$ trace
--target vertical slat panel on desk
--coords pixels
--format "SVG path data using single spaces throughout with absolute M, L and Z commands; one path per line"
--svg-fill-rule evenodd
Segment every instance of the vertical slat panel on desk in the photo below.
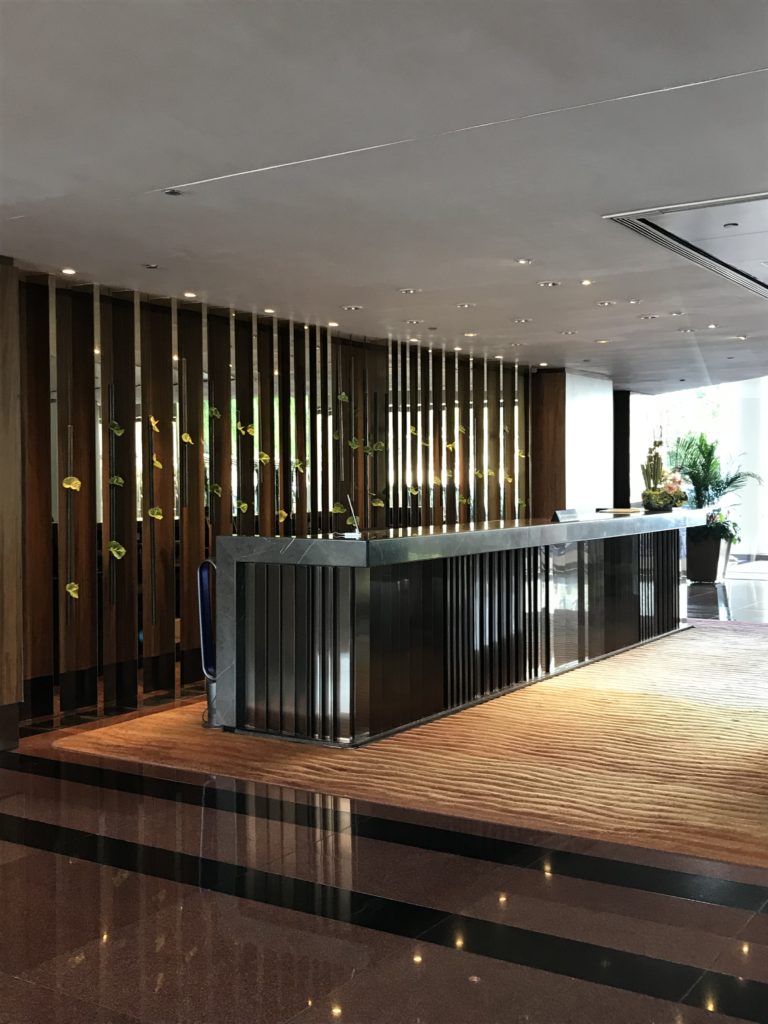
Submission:
M 457 482 L 458 522 L 464 524 L 469 522 L 474 511 L 469 503 L 471 499 L 471 489 L 469 465 L 470 443 L 470 369 L 468 359 L 459 359 L 458 364 L 457 422 L 456 427 L 456 447 L 458 467 L 458 477 Z
M 57 368 L 59 503 L 58 549 L 59 553 L 59 677 L 62 710 L 91 707 L 97 703 L 97 658 L 98 630 L 94 628 L 98 612 L 97 577 L 97 541 L 95 487 L 95 454 L 93 334 L 93 297 L 90 291 L 57 293 Z M 61 485 L 67 476 L 76 476 L 81 482 L 79 491 L 64 489 Z M 73 598 L 65 589 L 68 583 L 78 586 L 78 598 Z
M 101 386 L 102 498 L 103 504 L 102 537 L 103 671 L 105 706 L 136 707 L 138 702 L 138 567 L 136 477 L 136 433 L 135 338 L 133 302 L 102 296 L 100 300 L 101 320 Z M 116 540 L 125 550 L 125 555 L 117 561 L 109 552 L 109 540 Z
M 175 691 L 175 501 L 173 467 L 173 385 L 171 319 L 171 309 L 146 303 L 141 306 L 141 350 L 143 498 L 141 619 L 143 635 L 143 689 L 145 694 L 158 690 Z M 150 508 L 160 508 L 162 518 L 148 515 Z M 156 419 L 158 429 L 154 431 L 150 417 Z
M 237 457 L 236 529 L 237 535 L 254 536 L 255 524 L 254 451 L 253 421 L 254 417 L 254 376 L 252 327 L 250 318 L 235 318 L 235 391 L 236 431 L 234 435 Z M 245 511 L 241 510 L 242 505 L 248 506 Z
M 215 558 L 215 538 L 232 534 L 232 418 L 230 350 L 230 326 L 228 316 L 217 313 L 208 313 L 208 340 L 209 398 L 210 408 L 218 411 L 219 416 L 211 415 L 210 420 L 211 441 L 210 450 L 209 511 L 211 526 L 211 551 Z M 220 496 L 211 489 L 220 488 Z
M 49 306 L 48 287 L 44 284 L 22 283 L 20 289 L 22 429 L 25 442 L 21 447 L 24 463 L 24 542 L 23 546 L 24 576 L 23 598 L 24 604 L 24 705 L 22 714 L 25 719 L 53 713 L 54 662 L 54 614 L 52 580 L 54 572 L 52 521 L 50 409 L 51 393 L 49 342 Z
M 486 471 L 488 479 L 488 498 L 487 517 L 491 522 L 501 518 L 501 497 L 500 486 L 504 479 L 500 476 L 501 414 L 501 365 L 495 360 L 487 363 L 487 386 L 486 390 L 487 408 L 487 436 L 488 454 Z
M 259 426 L 260 452 L 256 453 L 259 463 L 259 534 L 263 536 L 274 536 L 276 519 L 274 462 L 275 456 L 274 403 L 273 328 L 272 317 L 259 317 L 257 321 L 257 353 L 259 392 Z
M 187 432 L 193 444 L 180 443 L 180 593 L 179 600 L 181 621 L 180 680 L 182 685 L 200 681 L 202 677 L 198 617 L 196 572 L 205 555 L 205 502 L 202 335 L 203 323 L 200 310 L 178 310 L 179 381 L 179 436 Z

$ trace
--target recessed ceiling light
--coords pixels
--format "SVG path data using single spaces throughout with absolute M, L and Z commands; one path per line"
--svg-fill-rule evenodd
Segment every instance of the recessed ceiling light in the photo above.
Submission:
M 532 323 L 532 318 L 513 318 L 512 322 L 519 325 Z
M 100 349 L 96 347 L 93 350 L 94 354 L 96 355 L 100 355 Z
M 588 286 L 592 284 L 594 282 L 590 279 L 583 279 L 580 283 L 584 286 Z
M 275 369 L 273 375 L 277 377 L 278 375 L 279 377 L 279 371 Z
M 731 360 L 735 358 L 734 356 L 727 356 L 726 358 L 729 360 Z
M 458 303 L 457 306 L 458 309 L 466 309 L 475 308 L 476 303 Z
M 181 196 L 183 194 L 182 191 L 176 188 L 171 188 L 163 190 L 165 195 L 175 197 Z
M 686 334 L 690 333 L 694 333 L 694 329 L 690 328 L 682 328 L 677 330 L 679 331 L 677 332 Z
M 187 291 L 183 293 L 184 297 L 189 299 L 193 299 L 197 297 L 197 293 L 191 291 Z
M 578 333 L 576 330 L 563 330 L 565 331 L 560 331 L 559 333 L 564 336 L 572 336 Z
M 176 354 L 175 353 L 172 357 L 173 361 L 179 361 L 179 356 Z
M 673 316 L 675 317 L 684 315 L 683 311 L 675 310 L 677 311 L 671 311 L 668 315 Z
M 596 303 L 597 306 L 602 307 L 608 307 L 616 305 L 616 302 L 613 300 L 601 300 Z
M 735 340 L 745 341 L 747 340 L 747 336 L 743 335 L 738 335 L 740 336 L 735 336 Z
M 658 318 L 658 314 L 642 314 L 644 315 L 639 315 L 639 319 L 644 320 L 652 320 Z
M 334 328 L 339 326 L 338 322 L 333 321 L 328 322 L 328 328 Z
M 307 324 L 305 324 L 303 329 L 306 331 L 310 330 L 309 329 L 309 325 Z
M 500 361 L 503 360 L 503 356 L 501 355 L 497 355 L 493 358 Z
M 540 362 L 539 365 L 541 367 L 547 367 L 549 363 L 545 362 Z
M 518 258 L 514 261 L 519 265 L 529 265 L 533 262 L 532 259 L 526 258 Z
M 724 229 L 725 228 L 734 228 L 739 226 L 739 222 L 727 222 L 723 224 Z
M 409 295 L 420 293 L 422 289 L 412 288 L 400 288 L 398 290 L 400 294 Z
M 345 305 L 341 307 L 344 311 L 361 311 L 364 307 L 357 305 Z
M 684 378 L 679 378 L 680 382 L 684 382 L 687 380 Z
M 642 300 L 638 298 L 631 298 L 627 300 L 629 304 L 636 305 L 634 304 L 639 304 Z
M 412 343 L 418 343 L 420 340 L 421 339 L 414 337 L 412 337 L 407 340 Z
M 463 336 L 467 338 L 473 338 L 478 336 L 478 332 L 465 332 Z
M 719 326 L 718 325 L 714 323 L 711 323 L 707 325 L 708 330 L 709 329 L 715 329 Z
M 424 320 L 412 319 L 410 320 L 403 321 L 408 325 L 420 325 L 424 323 Z
M 276 310 L 269 308 L 265 308 L 263 312 L 266 314 L 274 314 Z
M 71 276 L 76 274 L 76 270 L 74 268 L 66 267 L 61 270 L 62 275 Z
M 609 344 L 610 342 L 611 344 L 610 339 L 596 339 L 596 343 L 602 345 Z
M 158 269 L 158 264 L 156 263 L 144 263 L 143 266 L 145 269 L 152 270 Z
M 454 349 L 454 351 L 458 352 L 462 351 L 462 348 L 459 346 L 455 346 Z
M 540 287 L 544 287 L 549 288 L 560 286 L 560 282 L 556 281 L 549 281 L 545 280 L 543 281 L 539 281 L 538 284 Z

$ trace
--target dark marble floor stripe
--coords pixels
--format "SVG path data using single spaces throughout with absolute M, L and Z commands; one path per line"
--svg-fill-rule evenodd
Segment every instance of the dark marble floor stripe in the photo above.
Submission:
M 10 815 L 0 814 L 0 840 L 212 891 L 322 917 L 449 948 L 460 948 L 483 956 L 673 1002 L 696 1000 L 698 987 L 706 976 L 708 994 L 719 987 L 728 997 L 730 1016 L 746 1020 L 761 1020 L 751 1014 L 758 997 L 768 1006 L 768 985 L 751 984 L 742 1005 L 736 978 L 705 972 L 699 968 L 524 929 L 446 913 L 426 907 L 159 848 L 143 845 Z
M 0 768 L 182 803 L 334 832 L 350 829 L 355 836 L 495 863 L 539 870 L 546 869 L 553 874 L 730 908 L 768 912 L 768 887 L 590 855 L 553 850 L 541 845 L 506 840 L 431 826 L 335 810 L 331 807 L 257 795 L 242 790 L 216 786 L 213 782 L 202 785 L 90 765 L 7 752 L 0 755 Z

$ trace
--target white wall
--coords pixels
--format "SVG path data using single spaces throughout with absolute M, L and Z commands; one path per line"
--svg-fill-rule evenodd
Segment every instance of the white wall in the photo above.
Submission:
M 592 512 L 599 507 L 611 507 L 613 503 L 613 382 L 607 378 L 566 371 L 566 506 L 582 512 Z

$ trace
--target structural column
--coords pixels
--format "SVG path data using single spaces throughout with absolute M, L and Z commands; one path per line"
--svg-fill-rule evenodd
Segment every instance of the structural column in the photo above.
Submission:
M 0 478 L 2 482 L 0 489 L 0 750 L 16 746 L 18 739 L 18 708 L 23 696 L 23 623 L 22 609 L 23 549 L 23 476 L 21 422 L 21 360 L 18 275 L 10 260 L 0 256 L 0 439 Z

